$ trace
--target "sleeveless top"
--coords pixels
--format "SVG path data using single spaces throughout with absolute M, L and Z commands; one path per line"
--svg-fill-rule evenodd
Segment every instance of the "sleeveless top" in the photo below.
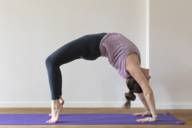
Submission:
M 140 63 L 141 61 L 140 54 L 139 50 L 135 44 L 120 33 L 111 32 L 113 33 L 108 33 L 101 39 L 99 47 L 101 56 L 107 57 L 109 62 L 114 68 L 118 70 L 119 74 L 124 78 L 128 78 L 130 75 L 128 71 L 126 70 L 126 66 L 125 61 L 126 63 L 126 58 L 128 55 L 132 53 L 136 53 L 138 55 Z

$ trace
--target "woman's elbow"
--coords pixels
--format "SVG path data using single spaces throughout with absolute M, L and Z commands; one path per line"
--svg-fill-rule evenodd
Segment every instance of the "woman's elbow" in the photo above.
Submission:
M 152 96 L 153 94 L 153 92 L 151 88 L 143 90 L 143 93 L 145 97 Z

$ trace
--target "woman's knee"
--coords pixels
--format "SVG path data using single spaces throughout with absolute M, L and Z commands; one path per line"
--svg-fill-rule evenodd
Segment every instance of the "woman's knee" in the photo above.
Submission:
M 56 61 L 54 56 L 52 55 L 51 55 L 47 57 L 45 61 L 47 67 L 50 67 L 56 65 Z

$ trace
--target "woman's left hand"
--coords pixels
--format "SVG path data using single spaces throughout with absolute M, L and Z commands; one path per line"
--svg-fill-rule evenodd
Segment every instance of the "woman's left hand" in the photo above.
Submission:
M 143 123 L 146 122 L 152 122 L 156 121 L 156 117 L 147 117 L 139 119 L 138 119 L 135 121 Z

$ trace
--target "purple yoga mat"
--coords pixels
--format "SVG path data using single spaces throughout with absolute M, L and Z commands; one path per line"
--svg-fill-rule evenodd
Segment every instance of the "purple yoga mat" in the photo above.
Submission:
M 60 115 L 60 120 L 55 124 L 53 125 L 133 125 L 142 124 L 161 125 L 166 125 L 170 124 L 175 125 L 179 125 L 184 124 L 184 122 L 175 118 L 173 115 L 167 113 L 165 114 L 159 114 L 157 118 L 157 121 L 155 122 L 140 123 L 136 122 L 136 119 L 142 118 L 140 116 L 136 116 L 129 114 L 64 114 Z M 46 120 L 47 120 L 51 117 L 48 116 L 48 114 L 0 114 L 0 125 L 47 125 Z

